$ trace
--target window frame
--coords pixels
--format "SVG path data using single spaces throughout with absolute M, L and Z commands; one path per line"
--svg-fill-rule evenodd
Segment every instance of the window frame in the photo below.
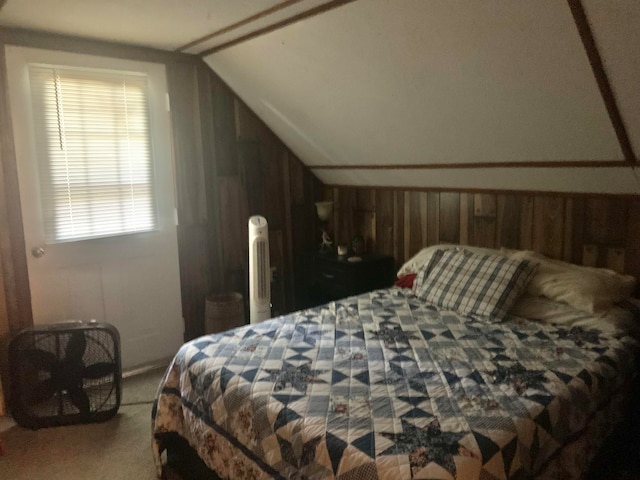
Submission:
M 35 62 L 30 62 L 26 65 L 29 72 L 31 100 L 34 119 L 33 125 L 39 178 L 38 186 L 40 198 L 41 216 L 48 224 L 43 224 L 46 244 L 64 243 L 157 231 L 158 227 L 157 188 L 154 157 L 152 149 L 152 135 L 149 92 L 149 79 L 147 73 L 99 68 L 92 68 Z M 57 226 L 58 218 L 55 212 L 45 216 L 44 212 L 48 207 L 42 200 L 43 193 L 52 196 L 59 187 L 54 186 L 51 174 L 52 158 L 49 152 L 58 143 L 67 142 L 62 140 L 64 129 L 58 123 L 58 135 L 51 135 L 51 129 L 46 129 L 45 111 L 53 105 L 44 102 L 37 105 L 34 96 L 34 69 L 43 70 L 51 70 L 54 75 L 57 69 L 63 76 L 76 74 L 80 77 L 84 75 L 94 76 L 83 79 L 88 83 L 94 81 L 114 84 L 116 80 L 138 80 L 143 86 L 144 99 L 141 103 L 146 117 L 145 152 L 148 157 L 147 168 L 148 179 L 146 183 L 150 196 L 149 214 L 147 218 L 150 222 L 150 228 L 121 229 L 113 232 L 80 234 L 64 237 Z M 64 109 L 76 101 L 85 99 L 79 96 L 60 100 L 54 99 L 56 111 L 60 106 L 61 120 L 64 124 Z M 91 133 L 87 132 L 81 139 L 82 148 L 87 148 L 91 141 Z M 89 210 L 100 200 L 88 194 L 86 206 Z M 81 202 L 69 200 L 69 202 L 61 202 L 60 207 L 64 208 L 68 206 L 73 217 L 73 204 Z M 105 152 L 116 156 L 119 148 L 114 142 Z M 79 189 L 93 190 L 88 178 L 85 183 L 78 185 Z M 119 195 L 118 203 L 126 208 L 132 205 Z M 99 218 L 92 218 L 86 225 L 92 228 L 100 222 Z M 114 170 L 131 163 L 126 160 L 113 165 Z M 122 141 L 125 136 L 119 135 L 108 140 Z M 133 182 L 120 182 L 119 186 L 133 185 Z M 88 170 L 91 170 L 91 165 L 87 164 Z M 44 115 L 36 119 L 36 115 Z M 55 139 L 59 134 L 60 140 Z M 52 101 L 50 97 L 45 99 Z M 131 131 L 127 129 L 127 135 Z M 50 231 L 46 230 L 50 225 Z
M 122 237 L 143 239 L 151 234 L 174 231 L 177 224 L 177 202 L 175 178 L 176 169 L 173 152 L 168 92 L 168 81 L 164 64 L 85 54 L 12 45 L 6 45 L 5 50 L 9 89 L 12 109 L 14 142 L 17 156 L 35 158 L 36 152 L 32 103 L 28 67 L 30 63 L 65 65 L 72 68 L 84 68 L 141 73 L 148 77 L 148 97 L 150 148 L 154 186 L 156 217 L 156 229 L 149 231 L 117 234 L 70 240 L 52 244 L 45 241 L 39 186 L 29 194 L 20 189 L 23 218 L 27 211 L 28 221 L 24 218 L 25 237 L 35 238 L 39 245 L 51 245 L 71 243 L 102 243 L 101 239 Z M 21 184 L 38 185 L 39 180 L 36 161 L 18 162 L 18 174 Z

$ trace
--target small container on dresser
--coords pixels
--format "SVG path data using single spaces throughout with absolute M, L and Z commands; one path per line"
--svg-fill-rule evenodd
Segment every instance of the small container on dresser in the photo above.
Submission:
M 391 286 L 395 278 L 395 264 L 392 256 L 377 254 L 364 254 L 357 257 L 349 256 L 339 256 L 335 254 L 310 254 L 307 284 L 308 305 L 316 305 L 377 289 Z

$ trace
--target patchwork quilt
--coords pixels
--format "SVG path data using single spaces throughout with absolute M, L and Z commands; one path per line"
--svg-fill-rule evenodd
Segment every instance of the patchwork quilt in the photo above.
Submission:
M 566 443 L 574 442 L 586 428 L 591 418 L 609 403 L 634 374 L 637 343 L 623 335 L 606 335 L 600 331 L 544 325 L 512 317 L 502 323 L 487 323 L 445 311 L 440 312 L 401 289 L 391 287 L 220 334 L 202 337 L 183 345 L 162 380 L 153 413 L 154 453 L 160 470 L 164 432 L 177 432 L 189 442 L 208 466 L 223 479 L 293 478 L 357 480 L 362 479 L 482 479 L 531 478 L 544 470 Z

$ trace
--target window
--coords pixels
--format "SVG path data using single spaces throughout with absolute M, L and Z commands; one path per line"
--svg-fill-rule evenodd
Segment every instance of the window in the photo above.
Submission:
M 147 76 L 140 74 L 37 64 L 30 64 L 29 71 L 32 99 L 42 212 L 46 243 L 55 243 L 154 230 L 157 226 L 153 170 L 150 142 Z

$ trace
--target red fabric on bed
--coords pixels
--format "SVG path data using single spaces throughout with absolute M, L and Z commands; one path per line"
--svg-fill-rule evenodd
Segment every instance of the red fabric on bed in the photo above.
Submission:
M 413 286 L 414 281 L 416 277 L 416 276 L 415 272 L 414 274 L 410 274 L 404 275 L 396 280 L 394 284 L 396 286 L 403 288 L 412 288 Z

